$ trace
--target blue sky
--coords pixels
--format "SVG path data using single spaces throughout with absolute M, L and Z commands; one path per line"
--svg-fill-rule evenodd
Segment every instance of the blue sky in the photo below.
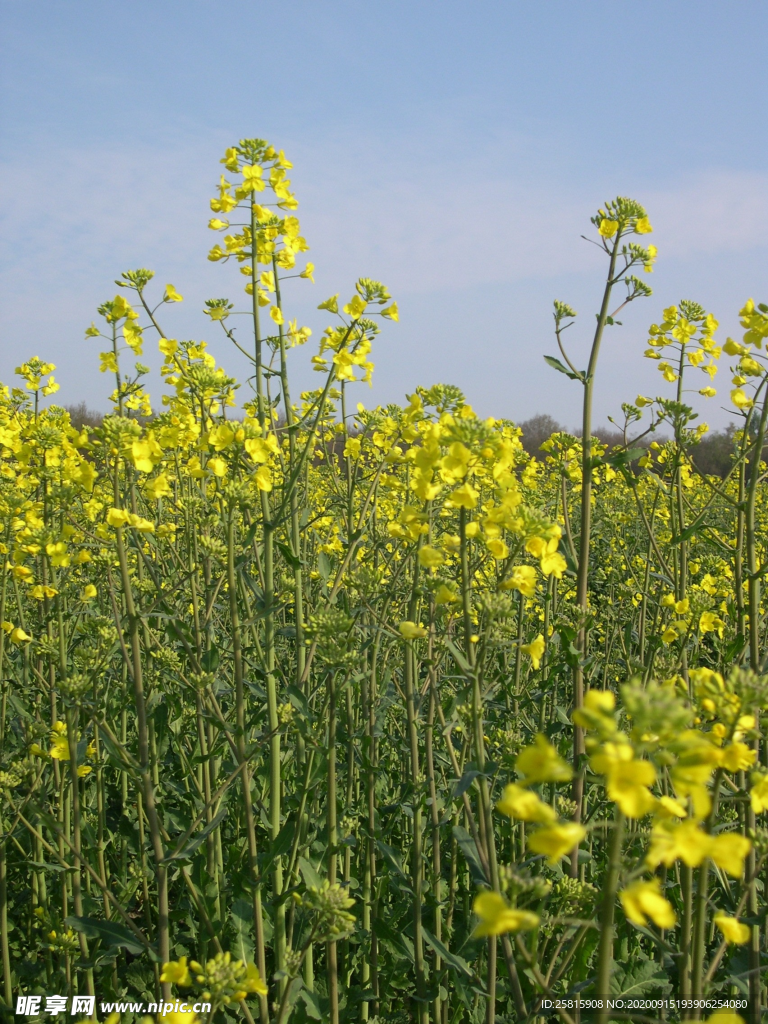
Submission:
M 664 306 L 683 298 L 698 299 L 720 319 L 722 336 L 738 331 L 737 311 L 747 297 L 767 300 L 768 185 L 765 76 L 760 45 L 768 27 L 765 2 L 548 0 L 544 2 L 284 0 L 272 5 L 201 0 L 0 0 L 0 380 L 10 382 L 16 364 L 34 353 L 58 363 L 59 400 L 107 409 L 108 381 L 98 373 L 97 345 L 82 336 L 121 270 L 147 265 L 186 296 L 169 314 L 165 331 L 177 337 L 206 338 L 227 369 L 244 376 L 245 368 L 200 312 L 204 298 L 238 294 L 241 282 L 234 268 L 209 263 L 208 205 L 224 148 L 245 135 L 270 139 L 291 157 L 303 228 L 317 269 L 315 285 L 298 281 L 288 302 L 317 338 L 327 321 L 315 305 L 331 293 L 348 294 L 361 274 L 385 281 L 400 304 L 401 323 L 386 327 L 376 347 L 374 389 L 359 388 L 365 405 L 401 400 L 416 384 L 457 383 L 481 413 L 520 419 L 547 411 L 569 426 L 578 422 L 579 388 L 546 367 L 541 356 L 552 351 L 551 302 L 563 298 L 581 313 L 570 336 L 577 360 L 585 350 L 601 294 L 602 257 L 580 237 L 597 205 L 620 192 L 647 206 L 659 252 L 652 298 L 634 304 L 608 338 L 598 375 L 597 418 L 618 414 L 621 401 L 665 392 L 654 366 L 643 358 L 645 331 Z M 296 387 L 313 386 L 310 344 L 294 356 Z M 713 427 L 728 422 L 716 399 L 701 405 Z

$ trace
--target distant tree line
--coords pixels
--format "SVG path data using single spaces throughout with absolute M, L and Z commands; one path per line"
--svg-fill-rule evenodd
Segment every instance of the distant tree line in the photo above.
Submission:
M 722 430 L 708 433 L 693 450 L 692 457 L 697 468 L 704 474 L 725 477 L 732 466 L 732 457 L 734 450 L 734 437 L 736 429 L 732 423 Z M 548 414 L 538 414 L 518 424 L 522 431 L 522 442 L 525 449 L 532 455 L 540 455 L 541 445 L 555 432 L 570 432 L 567 427 L 563 426 Z M 594 430 L 594 436 L 611 448 L 624 445 L 623 433 L 614 428 L 602 427 Z M 649 435 L 636 445 L 645 448 L 653 439 L 663 443 L 666 438 L 654 435 Z

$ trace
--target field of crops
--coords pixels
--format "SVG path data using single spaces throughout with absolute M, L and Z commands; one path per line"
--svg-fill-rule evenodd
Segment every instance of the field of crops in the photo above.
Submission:
M 454 385 L 417 389 L 404 406 L 365 410 L 358 382 L 371 378 L 377 333 L 397 330 L 398 309 L 384 285 L 366 278 L 320 305 L 330 321 L 312 358 L 318 389 L 290 394 L 287 350 L 316 340 L 292 317 L 290 296 L 312 278 L 283 153 L 256 139 L 228 149 L 213 210 L 212 288 L 238 297 L 205 302 L 211 331 L 222 331 L 253 366 L 241 388 L 199 343 L 173 340 L 176 288 L 156 285 L 149 270 L 127 271 L 87 332 L 112 391 L 110 413 L 98 427 L 73 426 L 65 409 L 44 400 L 57 391 L 50 364 L 32 358 L 0 396 L 0 678 L 0 927 L 6 1007 L 20 994 L 93 994 L 100 1000 L 171 1001 L 164 1022 L 195 1024 L 185 1000 L 211 1002 L 200 1021 L 460 1023 L 586 1018 L 574 1002 L 610 996 L 643 1002 L 638 1019 L 707 1019 L 716 1000 L 745 1006 L 718 1018 L 759 1020 L 765 997 L 768 757 L 759 722 L 767 706 L 762 579 L 768 568 L 763 450 L 768 420 L 768 307 L 745 304 L 739 340 L 719 338 L 716 318 L 693 301 L 654 311 L 646 274 L 656 260 L 649 217 L 639 203 L 620 197 L 592 217 L 590 235 L 604 251 L 606 274 L 596 320 L 582 314 L 594 339 L 586 368 L 568 356 L 573 309 L 556 301 L 550 370 L 567 374 L 584 399 L 581 435 L 556 433 L 531 456 L 512 421 L 479 418 Z M 610 449 L 592 437 L 592 394 L 601 342 L 622 305 L 641 300 L 651 311 L 647 356 L 659 363 L 659 392 L 623 405 L 623 444 Z M 692 456 L 705 432 L 706 407 L 721 379 L 738 424 L 726 477 L 703 476 Z M 159 344 L 167 388 L 161 404 L 149 404 L 141 348 Z

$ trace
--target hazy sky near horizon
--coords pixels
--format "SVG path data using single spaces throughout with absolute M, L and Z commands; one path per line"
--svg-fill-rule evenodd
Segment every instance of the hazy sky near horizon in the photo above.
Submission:
M 293 181 L 317 283 L 291 282 L 286 305 L 315 332 L 307 347 L 293 354 L 297 388 L 317 385 L 307 363 L 327 319 L 316 304 L 337 291 L 347 298 L 358 275 L 383 279 L 400 305 L 400 324 L 387 324 L 375 347 L 374 390 L 360 386 L 358 398 L 367 405 L 402 400 L 417 384 L 458 383 L 479 412 L 520 420 L 544 411 L 570 426 L 579 420 L 580 388 L 544 365 L 542 356 L 553 351 L 551 300 L 568 300 L 581 314 L 568 336 L 577 362 L 584 359 L 601 294 L 604 258 L 580 237 L 598 205 L 619 192 L 646 205 L 659 252 L 651 299 L 635 302 L 608 335 L 595 387 L 597 419 L 620 414 L 620 402 L 669 389 L 643 354 L 646 327 L 679 298 L 697 299 L 720 319 L 722 337 L 739 332 L 737 312 L 747 297 L 768 302 L 768 155 L 765 76 L 760 45 L 768 29 L 768 6 L 761 0 L 686 0 L 517 2 L 513 0 L 357 0 L 288 0 L 272 5 L 201 0 L 0 0 L 0 380 L 10 383 L 15 365 L 34 353 L 58 363 L 59 401 L 106 410 L 110 382 L 98 372 L 98 344 L 82 336 L 122 270 L 147 265 L 186 297 L 165 316 L 169 336 L 207 339 L 224 367 L 244 379 L 248 368 L 201 313 L 204 298 L 226 295 L 235 300 L 243 285 L 236 269 L 205 260 L 216 235 L 205 227 L 223 148 L 244 136 L 268 138 L 294 160 Z M 718 399 L 698 401 L 713 427 L 729 421 Z M 724 368 L 716 380 L 727 405 L 728 380 Z M 160 365 L 153 341 L 143 361 Z

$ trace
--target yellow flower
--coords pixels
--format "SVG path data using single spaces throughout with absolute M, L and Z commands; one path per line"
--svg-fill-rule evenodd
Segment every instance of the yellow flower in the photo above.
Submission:
M 588 710 L 595 712 L 612 712 L 615 707 L 615 694 L 609 690 L 602 691 L 591 689 L 584 695 L 584 707 Z
M 713 771 L 722 761 L 722 752 L 712 741 L 711 736 L 691 730 L 680 734 L 679 741 L 682 749 L 678 757 L 678 761 L 671 770 L 670 774 L 678 797 L 691 797 L 694 807 L 694 816 L 698 818 L 706 817 L 711 806 L 711 800 L 707 786 Z
M 170 496 L 173 492 L 168 478 L 165 473 L 161 473 L 154 478 L 147 481 L 144 487 L 144 493 L 153 500 L 158 500 L 164 497 Z
M 245 985 L 247 992 L 262 995 L 266 995 L 268 990 L 262 978 L 258 969 L 255 964 L 249 963 L 247 966 L 247 972 L 245 981 Z
M 563 574 L 567 568 L 567 563 L 563 555 L 558 552 L 553 552 L 545 555 L 540 562 L 540 567 L 543 574 L 547 576 L 554 576 L 558 579 L 562 578 Z
M 166 284 L 164 299 L 168 302 L 179 302 L 183 301 L 183 297 L 179 294 L 172 284 Z
M 474 901 L 473 910 L 480 920 L 473 933 L 475 937 L 482 937 L 532 929 L 538 926 L 539 916 L 529 911 L 512 908 L 500 894 L 492 891 L 485 891 L 478 894 Z
M 744 871 L 744 861 L 752 846 L 751 840 L 734 832 L 720 834 L 712 839 L 709 854 L 714 863 L 735 878 L 740 878 Z
M 498 537 L 487 541 L 487 548 L 496 560 L 502 560 L 508 557 L 509 553 L 509 549 L 506 543 Z
M 524 597 L 533 598 L 536 590 L 536 571 L 533 566 L 525 565 L 521 565 L 515 567 L 510 576 L 505 579 L 500 585 L 502 589 L 509 590 L 518 590 Z
M 534 669 L 539 669 L 541 659 L 545 650 L 545 643 L 543 635 L 541 633 L 530 643 L 521 646 L 522 652 L 531 658 Z
M 92 584 L 87 584 L 83 590 L 81 596 L 81 600 L 88 601 L 92 599 L 97 596 L 97 590 L 96 586 Z
M 366 309 L 367 305 L 366 301 L 362 299 L 359 295 L 354 295 L 350 301 L 343 306 L 343 312 L 345 313 L 354 319 L 358 319 Z
M 732 403 L 740 410 L 748 409 L 752 407 L 754 403 L 752 399 L 748 397 L 741 387 L 737 387 L 731 391 L 730 395 Z
M 572 777 L 572 768 L 560 756 L 555 749 L 542 734 L 537 734 L 534 745 L 525 748 L 519 755 L 515 766 L 518 773 L 523 775 L 523 785 L 529 785 L 541 782 L 568 782 Z
M 62 541 L 54 543 L 50 543 L 46 545 L 46 552 L 51 558 L 51 562 L 53 566 L 62 567 L 67 567 L 70 561 L 70 557 L 66 550 L 66 544 Z M 19 566 L 18 569 L 24 569 Z
M 254 475 L 254 479 L 257 485 L 258 489 L 267 492 L 272 491 L 272 479 L 270 469 L 265 465 L 260 465 L 255 474 Z
M 618 221 L 605 218 L 603 218 L 599 226 L 599 234 L 604 238 L 610 238 L 615 235 L 619 227 Z
M 147 473 L 151 472 L 157 462 L 162 459 L 162 450 L 157 442 L 152 438 L 148 438 L 143 441 L 135 441 L 132 445 L 132 455 L 135 467 L 141 472 Z
M 317 309 L 324 309 L 334 313 L 338 313 L 338 292 L 336 294 L 318 305 Z
M 750 797 L 751 805 L 755 813 L 761 813 L 768 809 L 768 775 L 764 774 L 754 773 L 752 776 L 752 787 L 750 793 Z
M 418 625 L 411 621 L 404 621 L 399 624 L 398 629 L 401 635 L 404 639 L 411 640 L 427 636 L 428 631 L 423 625 L 419 624 Z
M 669 796 L 660 796 L 657 801 L 654 810 L 655 815 L 660 819 L 668 819 L 673 817 L 686 818 L 686 809 L 680 802 Z
M 154 523 L 135 514 L 131 513 L 128 518 L 128 522 L 131 527 L 141 532 L 154 532 Z
M 419 562 L 422 567 L 427 568 L 436 568 L 443 564 L 444 560 L 444 555 L 437 549 L 425 545 L 419 551 Z
M 219 424 L 211 430 L 208 436 L 208 444 L 217 452 L 222 451 L 231 445 L 235 439 L 235 431 L 229 423 L 225 422 Z
M 507 785 L 504 789 L 501 800 L 496 804 L 497 809 L 510 817 L 525 821 L 539 822 L 548 824 L 553 822 L 558 818 L 555 810 L 549 805 L 545 803 L 533 792 L 513 783 Z
M 435 604 L 440 605 L 454 603 L 460 600 L 459 596 L 446 585 L 442 583 L 435 592 Z
M 635 225 L 635 233 L 642 234 L 651 233 L 653 229 L 647 216 L 637 219 Z
M 660 863 L 670 868 L 678 858 L 691 867 L 698 867 L 709 854 L 712 843 L 711 837 L 700 828 L 698 822 L 690 819 L 678 824 L 667 821 L 661 821 L 654 825 L 651 837 L 651 843 L 646 859 L 647 865 L 654 870 Z
M 462 507 L 470 510 L 475 508 L 477 504 L 477 500 L 480 493 L 467 482 L 463 486 L 456 489 L 447 497 L 447 503 L 456 507 Z
M 272 307 L 270 310 L 270 316 L 277 325 L 283 324 L 284 320 L 282 311 L 277 307 Z
M 265 187 L 265 183 L 261 180 L 263 171 L 259 165 L 246 165 L 242 167 L 243 182 L 242 187 L 246 192 L 255 191 L 263 191 Z
M 749 926 L 741 922 L 736 917 L 730 917 L 721 911 L 713 916 L 714 923 L 718 927 L 727 943 L 734 944 L 744 944 L 749 941 L 751 934 L 751 930 Z
M 171 983 L 186 987 L 192 984 L 192 978 L 187 963 L 187 957 L 183 956 L 177 961 L 173 961 L 163 964 L 162 972 L 160 976 L 160 982 Z
M 270 457 L 271 447 L 268 441 L 261 438 L 250 438 L 245 440 L 244 445 L 245 449 L 255 463 L 264 463 L 268 461 Z
M 656 802 L 648 787 L 654 784 L 656 777 L 655 769 L 650 762 L 642 760 L 616 761 L 608 770 L 606 777 L 606 786 L 608 797 L 617 803 L 623 814 L 630 818 L 641 818 L 653 810 Z
M 743 374 L 750 376 L 760 375 L 762 372 L 762 367 L 758 362 L 749 356 L 745 355 L 740 361 L 739 366 L 739 371 Z
M 590 758 L 590 765 L 593 771 L 599 774 L 607 775 L 613 767 L 620 763 L 633 762 L 634 752 L 628 742 L 615 742 L 611 741 L 603 744 Z M 587 706 L 587 698 L 593 691 L 589 691 L 585 698 L 585 710 L 595 710 Z
M 699 631 L 704 634 L 710 631 L 717 632 L 722 639 L 725 622 L 721 619 L 712 611 L 705 611 L 700 615 L 699 622 Z
M 51 738 L 52 746 L 49 752 L 50 757 L 57 760 L 70 760 L 70 755 L 66 722 L 58 721 L 54 725 L 51 734 Z
M 616 734 L 618 730 L 614 709 L 615 705 L 615 695 L 610 691 L 589 690 L 585 695 L 582 709 L 573 710 L 572 717 L 573 722 L 583 728 L 597 731 L 603 740 Z M 596 764 L 600 763 L 599 758 L 604 755 L 611 759 L 630 759 L 632 755 L 629 748 L 620 750 L 612 742 L 602 747 L 598 753 L 594 755 L 598 760 Z M 594 770 L 602 774 L 606 771 L 604 767 L 597 767 L 593 766 Z
M 721 755 L 722 759 L 722 766 L 729 771 L 733 772 L 745 770 L 753 765 L 757 756 L 756 751 L 741 741 L 736 741 L 723 748 Z
M 544 538 L 536 536 L 528 538 L 525 544 L 525 550 L 536 558 L 542 558 L 547 552 L 548 541 Z
M 586 835 L 586 829 L 578 823 L 572 822 L 546 826 L 535 831 L 530 837 L 528 845 L 533 852 L 546 855 L 549 863 L 553 865 L 579 845 Z
M 115 508 L 111 508 L 107 514 L 107 524 L 116 528 L 125 526 L 129 519 L 129 514 L 124 510 Z
M 649 917 L 659 928 L 669 929 L 676 925 L 676 917 L 672 904 L 661 894 L 660 881 L 657 877 L 646 881 L 638 881 L 618 894 L 620 898 L 626 917 L 633 923 L 639 926 L 645 926 Z
M 98 371 L 102 374 L 111 373 L 116 374 L 118 371 L 118 362 L 117 357 L 114 352 L 98 352 L 99 364 Z
M 239 166 L 237 149 L 234 147 L 228 147 L 225 151 L 225 156 L 219 161 L 230 171 L 235 173 L 239 170 Z M 226 181 L 225 180 L 222 175 L 222 182 Z
M 32 637 L 28 634 L 20 627 L 14 627 L 9 634 L 9 639 L 16 644 L 20 644 L 31 641 Z

